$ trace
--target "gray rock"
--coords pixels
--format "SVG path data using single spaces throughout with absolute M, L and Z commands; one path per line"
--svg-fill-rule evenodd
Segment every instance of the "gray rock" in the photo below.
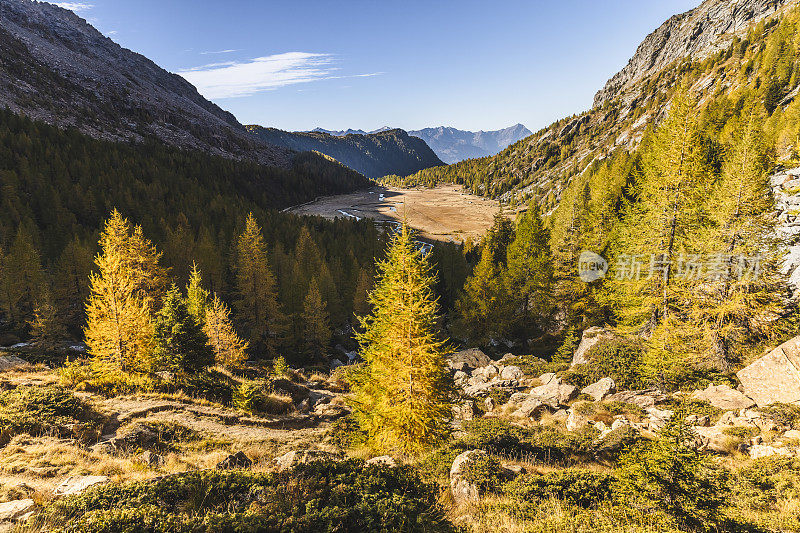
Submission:
M 577 401 L 571 406 L 567 412 L 566 427 L 567 431 L 577 431 L 586 425 L 590 418 L 579 413 L 580 406 L 591 402 L 581 401 Z
M 754 444 L 749 449 L 749 454 L 752 459 L 756 459 L 773 456 L 781 456 L 788 457 L 797 456 L 796 452 L 789 448 L 784 446 L 774 446 L 762 444 Z
M 397 466 L 395 459 L 391 456 L 387 455 L 379 456 L 367 460 L 365 464 L 372 465 L 380 465 L 387 466 L 393 468 Z
M 655 407 L 650 407 L 646 409 L 649 417 L 649 429 L 652 431 L 659 431 L 665 426 L 674 413 L 670 410 L 662 410 Z
M 616 392 L 615 382 L 612 378 L 604 377 L 596 382 L 583 388 L 580 393 L 589 395 L 596 401 L 600 401 L 609 395 Z
M 492 362 L 490 358 L 479 349 L 475 348 L 464 350 L 452 354 L 447 358 L 450 365 L 462 363 L 466 364 L 469 368 L 480 368 L 489 364 Z
M 521 406 L 512 415 L 515 416 L 528 418 L 533 417 L 535 418 L 548 409 L 548 406 L 538 399 L 534 397 L 530 397 L 521 404 Z
M 456 503 L 477 502 L 480 496 L 480 494 L 477 486 L 471 483 L 464 478 L 464 469 L 470 462 L 479 457 L 487 456 L 485 451 L 476 449 L 463 452 L 455 458 L 450 470 L 450 484 L 452 496 Z
M 755 402 L 750 398 L 726 385 L 709 385 L 704 391 L 697 390 L 692 394 L 692 398 L 709 402 L 714 407 L 725 410 L 733 410 L 746 409 L 755 406 Z
M 253 463 L 244 452 L 240 451 L 235 454 L 230 455 L 216 465 L 216 469 L 220 470 L 235 469 L 243 469 L 250 468 Z
M 15 522 L 21 519 L 27 515 L 33 510 L 35 503 L 33 499 L 23 499 L 0 503 L 0 523 L 5 522 Z
M 110 479 L 106 476 L 94 476 L 88 475 L 86 476 L 70 476 L 57 486 L 54 490 L 54 494 L 61 496 L 80 494 L 88 488 L 97 485 L 108 483 Z
M 341 456 L 330 452 L 315 450 L 306 450 L 304 451 L 291 451 L 275 459 L 274 461 L 279 471 L 283 471 L 291 468 L 299 464 L 304 464 L 316 461 L 333 460 L 341 460 Z
M 578 390 L 575 386 L 559 382 L 555 380 L 548 384 L 533 388 L 530 394 L 538 399 L 543 403 L 555 409 L 567 404 L 577 396 Z
M 150 451 L 146 451 L 140 455 L 141 461 L 145 464 L 152 467 L 156 467 L 160 466 L 164 464 L 164 459 L 161 455 L 154 453 Z
M 634 404 L 644 409 L 655 406 L 659 403 L 663 402 L 667 399 L 666 395 L 654 389 L 646 389 L 642 390 L 622 391 L 611 395 L 606 398 L 607 401 L 614 401 Z
M 591 348 L 601 340 L 613 337 L 613 332 L 606 328 L 595 326 L 597 327 L 590 327 L 583 332 L 581 340 L 573 356 L 571 365 L 584 364 L 588 364 L 587 354 Z
M 520 405 L 528 399 L 530 395 L 524 392 L 515 392 L 510 396 L 508 400 L 508 404 L 513 405 Z
M 473 420 L 476 413 L 475 402 L 472 400 L 466 400 L 452 406 L 453 417 L 455 421 L 460 422 Z
M 727 453 L 728 449 L 728 443 L 731 437 L 724 433 L 725 426 L 712 426 L 708 427 L 702 426 L 696 426 L 694 429 L 698 439 L 697 445 L 700 449 L 718 453 Z
M 758 406 L 763 407 L 775 402 L 792 403 L 800 402 L 800 335 L 774 349 L 737 373 L 739 379 L 744 389 L 745 395 L 753 399 Z
M 551 383 L 556 382 L 560 383 L 560 379 L 557 377 L 556 373 L 545 373 L 538 377 L 542 385 L 547 385 Z
M 507 366 L 502 368 L 502 371 L 500 372 L 500 376 L 502 379 L 515 380 L 519 380 L 524 378 L 524 373 L 519 367 L 515 366 Z

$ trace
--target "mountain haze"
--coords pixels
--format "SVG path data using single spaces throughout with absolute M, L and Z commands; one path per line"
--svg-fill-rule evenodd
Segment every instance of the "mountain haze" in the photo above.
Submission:
M 471 132 L 450 127 L 440 127 L 409 131 L 409 135 L 422 138 L 444 162 L 451 164 L 465 159 L 495 155 L 513 143 L 531 135 L 531 131 L 521 124 L 517 124 L 500 130 Z

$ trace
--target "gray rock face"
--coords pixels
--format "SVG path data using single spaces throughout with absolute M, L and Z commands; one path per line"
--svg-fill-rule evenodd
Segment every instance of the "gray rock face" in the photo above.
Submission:
M 110 479 L 106 476 L 70 476 L 54 489 L 54 494 L 61 496 L 80 494 L 88 488 L 96 485 L 108 483 Z
M 476 449 L 463 452 L 455 458 L 450 470 L 450 482 L 451 492 L 456 503 L 473 502 L 477 502 L 479 498 L 480 494 L 477 486 L 471 483 L 464 478 L 464 471 L 467 465 L 474 459 L 487 455 L 485 451 Z
M 800 335 L 782 344 L 737 373 L 746 395 L 754 400 L 759 408 L 776 402 L 791 403 L 800 403 Z
M 750 398 L 726 385 L 709 385 L 705 390 L 701 390 L 696 391 L 692 394 L 692 398 L 709 402 L 714 407 L 725 410 L 733 410 L 748 409 L 755 406 L 755 402 Z
M 234 117 L 200 95 L 194 86 L 180 76 L 162 69 L 145 57 L 122 47 L 101 33 L 73 12 L 48 3 L 25 0 L 4 0 L 0 5 L 0 54 L 17 68 L 0 70 L 0 108 L 7 106 L 13 111 L 62 127 L 75 127 L 89 136 L 116 141 L 140 141 L 145 136 L 152 136 L 171 146 L 206 151 L 220 156 L 252 159 L 267 164 L 288 167 L 293 156 L 290 150 L 270 146 L 254 139 Z M 106 111 L 110 106 L 118 116 L 113 117 Z
M 707 0 L 699 6 L 685 13 L 673 16 L 643 40 L 634 55 L 623 69 L 612 77 L 596 95 L 594 101 L 594 106 L 600 106 L 605 102 L 612 99 L 639 80 L 664 68 L 677 59 L 691 55 L 694 60 L 701 60 L 718 51 L 727 47 L 730 43 L 730 38 L 719 38 L 723 34 L 744 34 L 751 24 L 772 14 L 783 7 L 794 4 L 794 0 L 741 0 L 734 2 L 727 0 Z
M 529 396 L 512 415 L 525 418 L 536 417 L 548 409 L 548 405 L 545 404 L 536 397 Z
M 613 332 L 605 328 L 596 326 L 587 329 L 583 332 L 581 340 L 573 356 L 571 365 L 584 364 L 588 363 L 587 354 L 591 348 L 601 340 L 604 339 L 613 337 Z
M 480 131 L 476 132 L 461 130 L 450 127 L 440 127 L 409 131 L 409 135 L 422 138 L 445 163 L 450 164 L 469 158 L 483 157 L 496 154 L 510 145 L 519 140 L 531 135 L 531 131 L 521 124 L 517 124 L 508 128 L 494 131 Z
M 600 401 L 607 397 L 607 396 L 616 392 L 616 388 L 614 380 L 611 378 L 605 377 L 592 384 L 589 385 L 581 390 L 581 393 L 589 395 L 596 401 Z

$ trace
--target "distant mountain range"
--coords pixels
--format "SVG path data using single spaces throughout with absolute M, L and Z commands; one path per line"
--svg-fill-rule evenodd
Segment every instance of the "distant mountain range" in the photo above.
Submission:
M 450 164 L 467 159 L 495 155 L 510 145 L 532 134 L 523 124 L 517 124 L 504 129 L 492 131 L 481 131 L 473 132 L 444 126 L 407 131 L 409 135 L 423 139 L 443 162 Z M 322 128 L 315 128 L 312 132 L 328 134 L 334 136 L 343 136 L 352 134 L 365 135 L 377 133 L 393 129 L 386 126 L 369 132 L 360 129 L 334 130 L 326 130 Z
M 326 155 L 368 177 L 376 178 L 392 174 L 405 176 L 430 167 L 444 164 L 424 141 L 399 129 L 382 128 L 370 133 L 359 130 L 347 130 L 347 132 L 329 132 L 319 129 L 309 132 L 289 132 L 273 128 L 267 128 L 253 125 L 246 128 L 257 138 L 270 145 L 300 151 L 316 151 Z

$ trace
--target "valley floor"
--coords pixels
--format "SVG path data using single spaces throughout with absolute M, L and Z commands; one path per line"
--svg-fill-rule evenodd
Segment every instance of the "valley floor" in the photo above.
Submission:
M 371 218 L 378 222 L 400 222 L 405 214 L 411 226 L 420 232 L 422 237 L 430 240 L 462 242 L 468 237 L 477 242 L 491 225 L 493 217 L 501 207 L 496 201 L 467 193 L 460 186 L 447 184 L 431 188 L 404 189 L 388 187 L 375 187 L 353 193 L 319 198 L 313 202 L 294 207 L 288 211 L 301 215 L 316 215 L 331 219 L 341 217 Z

